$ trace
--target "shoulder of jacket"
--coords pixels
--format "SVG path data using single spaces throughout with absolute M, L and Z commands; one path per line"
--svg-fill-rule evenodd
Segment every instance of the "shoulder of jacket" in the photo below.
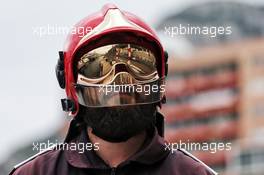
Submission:
M 183 153 L 183 154 L 189 157 L 203 165 L 206 169 L 214 175 L 215 175 L 219 174 L 203 162 L 189 152 L 184 149 L 179 149 L 177 150 Z
M 56 148 L 60 147 L 60 144 L 54 144 L 53 146 L 49 147 L 42 151 L 41 151 L 38 153 L 30 157 L 14 166 L 12 170 L 9 174 L 10 175 L 11 175 L 20 167 L 21 167 L 27 163 L 31 161 L 40 156 L 52 151 L 58 149 Z

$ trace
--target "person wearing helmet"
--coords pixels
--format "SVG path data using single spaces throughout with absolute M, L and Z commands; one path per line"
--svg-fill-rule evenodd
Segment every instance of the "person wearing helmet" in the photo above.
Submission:
M 17 175 L 53 175 L 57 174 L 70 175 L 74 174 L 78 175 L 91 174 L 103 175 L 108 174 L 114 175 L 123 174 L 127 175 L 131 174 L 194 175 L 207 175 L 216 173 L 197 159 L 181 149 L 173 152 L 166 148 L 166 143 L 163 138 L 163 117 L 157 110 L 165 100 L 164 87 L 168 66 L 167 62 L 168 56 L 164 50 L 158 38 L 149 26 L 136 16 L 130 13 L 122 11 L 113 5 L 105 5 L 101 11 L 87 17 L 75 25 L 76 28 L 93 28 L 84 35 L 76 33 L 69 34 L 64 51 L 59 52 L 60 56 L 56 68 L 56 73 L 60 86 L 66 90 L 67 98 L 61 100 L 63 110 L 69 112 L 73 118 L 64 142 L 36 155 L 16 166 L 10 174 Z M 78 148 L 81 143 L 88 144 L 82 153 Z

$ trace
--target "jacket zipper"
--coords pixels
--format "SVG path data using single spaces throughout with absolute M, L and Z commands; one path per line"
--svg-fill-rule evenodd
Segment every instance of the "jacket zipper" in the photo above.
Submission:
M 111 171 L 111 175 L 115 175 L 116 173 L 116 168 L 112 168 Z

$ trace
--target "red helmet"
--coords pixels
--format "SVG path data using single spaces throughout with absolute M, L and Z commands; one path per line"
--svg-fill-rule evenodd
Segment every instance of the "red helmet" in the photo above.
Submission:
M 130 43 L 140 45 L 152 51 L 156 59 L 156 66 L 159 77 L 165 77 L 167 70 L 166 65 L 167 54 L 165 54 L 162 46 L 157 36 L 149 26 L 138 17 L 128 12 L 122 11 L 114 5 L 108 4 L 103 7 L 100 11 L 89 16 L 77 23 L 74 27 L 78 32 L 80 28 L 85 33 L 77 32 L 71 32 L 68 36 L 64 50 L 60 52 L 60 58 L 56 67 L 56 73 L 60 86 L 66 89 L 67 99 L 63 99 L 62 102 L 63 109 L 70 112 L 74 116 L 78 113 L 79 107 L 78 99 L 76 93 L 76 89 L 71 85 L 76 83 L 76 73 L 73 67 L 76 56 L 77 57 L 84 51 L 91 50 L 108 44 L 119 43 Z

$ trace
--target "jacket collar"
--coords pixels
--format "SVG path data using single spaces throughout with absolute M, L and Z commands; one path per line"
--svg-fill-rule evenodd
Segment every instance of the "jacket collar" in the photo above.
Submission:
M 156 129 L 155 129 L 146 140 L 139 151 L 124 162 L 119 165 L 119 166 L 123 166 L 127 164 L 129 164 L 129 162 L 137 162 L 143 164 L 153 164 L 165 158 L 169 154 L 169 150 L 165 149 L 165 143 L 164 139 L 160 136 L 159 135 Z M 87 150 L 86 149 L 84 153 L 79 153 L 79 151 L 77 150 L 70 149 L 64 151 L 65 156 L 68 163 L 74 167 L 79 168 L 90 168 L 103 169 L 110 168 L 95 152 L 94 150 L 89 151 Z M 81 133 L 76 139 L 72 140 L 69 144 L 73 143 L 77 144 L 80 143 L 88 143 L 90 142 L 88 136 L 86 132 L 87 131 L 83 129 Z

